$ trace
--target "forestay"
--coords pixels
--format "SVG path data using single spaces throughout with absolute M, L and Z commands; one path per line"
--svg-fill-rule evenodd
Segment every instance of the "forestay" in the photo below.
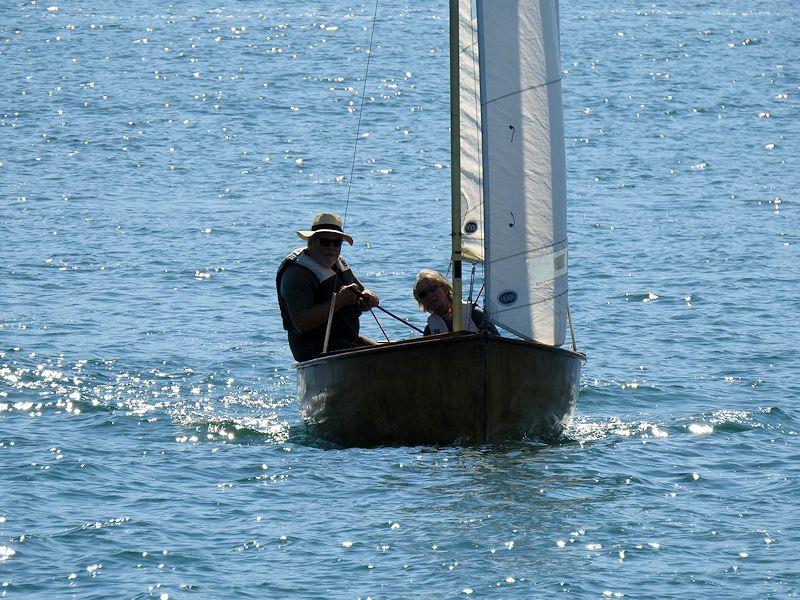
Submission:
M 567 251 L 565 157 L 561 95 L 560 49 L 557 0 L 505 0 L 477 1 L 476 21 L 471 18 L 470 0 L 461 0 L 461 40 L 462 200 L 465 259 L 485 261 L 486 303 L 494 323 L 519 336 L 558 346 L 565 341 L 567 313 Z M 475 70 L 479 70 L 481 112 L 479 117 L 469 96 L 469 87 L 475 87 Z M 476 22 L 479 45 L 477 51 L 472 42 Z M 482 184 L 483 204 L 475 188 Z M 483 254 L 473 249 L 483 241 Z M 477 53 L 480 69 L 474 66 Z

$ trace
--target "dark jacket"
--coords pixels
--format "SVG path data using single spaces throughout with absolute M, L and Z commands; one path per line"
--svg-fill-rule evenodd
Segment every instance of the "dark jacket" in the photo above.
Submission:
M 292 312 L 325 302 L 331 298 L 334 292 L 352 283 L 358 283 L 360 289 L 364 289 L 342 257 L 332 269 L 326 269 L 315 263 L 303 248 L 299 248 L 287 256 L 281 264 L 276 275 L 276 288 L 284 328 L 287 332 L 289 344 L 294 358 L 299 361 L 306 361 L 321 355 L 325 337 L 326 323 L 308 332 L 299 332 L 292 320 Z M 359 334 L 359 322 L 360 310 L 356 304 L 343 307 L 334 314 L 328 350 L 334 350 L 361 345 Z

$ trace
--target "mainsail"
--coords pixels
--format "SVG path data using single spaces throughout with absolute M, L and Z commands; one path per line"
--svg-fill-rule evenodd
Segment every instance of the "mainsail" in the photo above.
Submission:
M 478 0 L 474 20 L 469 0 L 460 0 L 461 18 L 460 44 L 461 112 L 462 229 L 465 260 L 485 260 L 486 308 L 493 322 L 513 334 L 558 346 L 565 342 L 567 314 L 567 251 L 565 157 L 561 92 L 560 49 L 557 0 Z M 470 90 L 480 88 L 480 116 L 475 109 L 476 101 L 469 99 Z M 473 44 L 476 25 L 479 44 Z M 480 85 L 474 85 L 477 71 Z M 477 54 L 479 70 L 474 62 Z

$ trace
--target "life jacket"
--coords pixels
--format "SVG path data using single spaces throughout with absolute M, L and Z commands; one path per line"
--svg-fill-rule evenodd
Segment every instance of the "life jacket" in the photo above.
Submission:
M 435 314 L 430 314 L 427 321 L 428 328 L 431 334 L 445 333 L 452 330 L 452 320 L 448 323 L 441 315 Z M 472 317 L 473 304 L 469 303 L 461 304 L 462 318 L 462 323 L 464 331 L 473 332 L 477 332 L 478 328 Z
M 344 259 L 340 256 L 333 268 L 324 267 L 315 261 L 302 247 L 291 252 L 282 262 L 276 274 L 276 290 L 284 329 L 288 332 L 289 343 L 293 353 L 298 360 L 307 360 L 309 354 L 317 355 L 321 353 L 325 335 L 326 323 L 310 331 L 300 333 L 294 326 L 286 303 L 280 292 L 282 278 L 288 268 L 303 268 L 312 274 L 316 283 L 311 305 L 320 304 L 330 299 L 335 291 L 353 283 L 359 283 L 359 287 L 363 289 Z M 338 339 L 354 341 L 358 340 L 360 311 L 356 305 L 348 305 L 334 313 L 331 331 L 331 339 Z M 298 358 L 299 354 L 304 358 Z

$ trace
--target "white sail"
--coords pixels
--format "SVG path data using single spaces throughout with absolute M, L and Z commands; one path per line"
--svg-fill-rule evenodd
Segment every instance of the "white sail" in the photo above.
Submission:
M 482 262 L 484 257 L 484 225 L 482 193 L 482 180 L 480 116 L 480 94 L 477 23 L 473 0 L 459 0 L 459 51 L 460 115 L 461 210 L 462 255 L 464 260 L 472 262 Z
M 567 250 L 565 157 L 561 92 L 560 49 L 557 0 L 479 0 L 477 14 L 479 40 L 484 217 L 486 302 L 491 321 L 512 333 L 552 345 L 561 345 L 565 341 L 567 313 Z

